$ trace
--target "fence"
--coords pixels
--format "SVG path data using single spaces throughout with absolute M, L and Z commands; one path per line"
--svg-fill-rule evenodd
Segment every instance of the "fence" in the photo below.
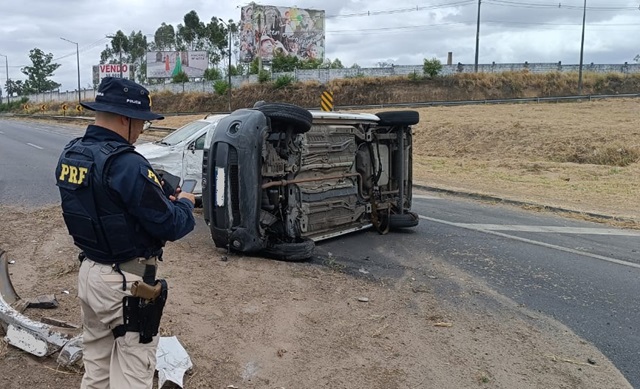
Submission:
M 382 77 L 407 76 L 414 73 L 423 74 L 423 65 L 409 65 L 378 68 L 315 69 L 303 70 L 296 70 L 292 72 L 274 73 L 270 76 L 274 79 L 284 75 L 288 75 L 299 81 L 316 81 L 323 83 L 336 79 L 363 77 Z M 564 65 L 560 62 L 556 63 L 526 63 L 478 64 L 478 72 L 485 73 L 496 73 L 527 70 L 533 73 L 543 73 L 556 72 L 567 73 L 579 71 L 579 64 Z M 172 83 L 151 85 L 145 85 L 151 91 L 169 91 L 175 93 L 191 92 L 214 93 L 213 82 L 203 80 L 181 84 Z M 631 74 L 640 73 L 640 63 L 628 64 L 592 64 L 583 64 L 583 72 L 600 73 L 616 73 Z M 76 101 L 78 97 L 77 91 L 54 91 L 26 96 L 33 103 L 40 103 L 66 101 Z M 459 64 L 444 65 L 440 75 L 449 75 L 457 73 L 474 73 L 474 64 Z M 258 83 L 257 75 L 231 77 L 232 88 L 237 88 L 246 83 Z M 80 99 L 90 101 L 95 98 L 95 89 L 82 89 Z M 10 101 L 18 101 L 22 97 L 11 97 Z

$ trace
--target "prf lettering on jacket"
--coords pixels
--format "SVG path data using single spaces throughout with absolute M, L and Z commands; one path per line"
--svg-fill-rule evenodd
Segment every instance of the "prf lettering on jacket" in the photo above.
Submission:
M 152 170 L 148 169 L 148 177 L 151 179 L 160 186 L 161 186 L 161 184 L 156 175 Z
M 82 184 L 86 177 L 86 173 L 88 172 L 88 169 L 84 167 L 79 167 L 62 163 L 61 166 L 61 173 L 59 179 L 60 181 L 64 181 L 75 184 L 80 185 Z

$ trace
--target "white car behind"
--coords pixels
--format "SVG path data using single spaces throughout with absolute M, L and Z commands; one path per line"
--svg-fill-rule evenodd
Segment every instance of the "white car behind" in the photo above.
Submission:
M 202 119 L 191 122 L 180 128 L 158 141 L 136 144 L 136 151 L 143 155 L 151 164 L 156 171 L 161 174 L 168 173 L 179 178 L 180 186 L 186 180 L 196 180 L 196 185 L 193 192 L 198 198 L 202 193 L 202 162 L 206 134 L 214 130 L 220 119 L 228 115 L 208 115 Z

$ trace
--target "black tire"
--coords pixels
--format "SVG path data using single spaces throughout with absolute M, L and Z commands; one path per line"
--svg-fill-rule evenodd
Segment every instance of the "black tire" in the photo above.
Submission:
M 277 131 L 278 127 L 291 125 L 293 132 L 297 134 L 305 133 L 311 129 L 313 117 L 311 113 L 307 110 L 301 107 L 292 104 L 284 103 L 269 103 L 257 102 L 253 108 L 261 112 L 272 121 L 272 127 Z
M 388 126 L 405 126 L 414 125 L 419 122 L 419 113 L 416 111 L 407 110 L 405 111 L 388 111 L 377 113 L 376 116 L 380 118 L 379 125 Z
M 303 238 L 300 242 L 290 243 L 270 243 L 262 252 L 268 257 L 284 261 L 301 261 L 309 259 L 313 254 L 315 248 L 315 244 L 311 239 Z
M 409 228 L 417 226 L 419 222 L 419 218 L 417 214 L 413 212 L 408 212 L 401 214 L 393 214 L 389 215 L 389 229 L 396 229 Z

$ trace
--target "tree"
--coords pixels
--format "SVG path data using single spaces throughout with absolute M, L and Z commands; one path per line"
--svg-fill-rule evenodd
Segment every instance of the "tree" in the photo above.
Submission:
M 59 88 L 60 84 L 48 79 L 61 65 L 56 63 L 51 63 L 54 55 L 50 53 L 46 54 L 38 48 L 35 48 L 30 51 L 29 57 L 34 65 L 32 66 L 26 66 L 21 69 L 21 72 L 27 76 L 22 92 L 23 94 L 47 92 Z
M 231 74 L 232 76 L 236 76 L 243 75 L 247 69 L 248 67 L 242 64 L 239 64 L 235 66 L 233 65 L 231 65 Z
M 171 24 L 167 24 L 163 22 L 159 28 L 155 31 L 153 45 L 152 49 L 160 51 L 172 51 L 176 46 L 176 36 L 174 28 Z
M 335 60 L 331 62 L 331 64 L 330 68 L 333 69 L 344 69 L 344 67 L 341 61 L 337 58 Z
M 183 50 L 202 50 L 204 47 L 204 43 L 203 36 L 204 38 L 206 28 L 203 22 L 202 23 L 196 11 L 193 10 L 183 16 L 184 24 L 178 24 L 176 38 L 178 45 Z
M 437 76 L 442 69 L 443 67 L 440 61 L 436 58 L 431 58 L 433 59 L 424 59 L 423 68 L 423 70 L 424 74 L 431 78 L 433 78 Z
M 11 96 L 17 95 L 18 96 L 25 95 L 25 86 L 22 80 L 7 80 L 5 87 L 6 90 L 8 95 Z
M 231 29 L 232 36 L 237 33 L 237 27 L 231 19 L 227 23 L 226 27 L 218 17 L 212 17 L 210 22 L 207 24 L 203 33 L 203 37 L 209 57 L 210 64 L 217 65 L 222 59 L 228 55 L 229 45 L 228 39 L 229 29 Z
M 175 83 L 182 83 L 189 82 L 189 78 L 186 72 L 182 71 L 172 77 L 172 82 Z
M 140 31 L 136 32 L 132 31 L 129 36 L 125 35 L 120 29 L 113 35 L 109 36 L 111 39 L 110 45 L 107 45 L 101 53 L 100 64 L 108 63 L 113 64 L 131 64 L 136 71 L 133 78 L 142 81 L 146 80 L 146 54 L 148 50 L 148 44 L 146 36 Z
M 222 74 L 220 70 L 216 68 L 210 68 L 205 70 L 204 75 L 204 79 L 208 81 L 211 81 L 218 80 L 222 79 Z
M 300 66 L 300 61 L 297 56 L 287 55 L 280 53 L 276 53 L 272 61 L 272 72 L 290 72 L 294 70 Z

